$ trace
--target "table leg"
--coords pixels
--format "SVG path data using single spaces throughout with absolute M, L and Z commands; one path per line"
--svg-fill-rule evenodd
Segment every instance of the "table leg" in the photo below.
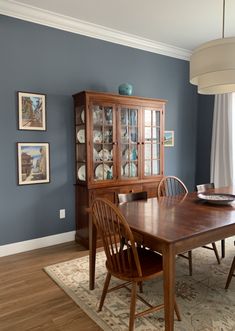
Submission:
M 97 232 L 96 228 L 93 224 L 92 220 L 92 216 L 90 216 L 89 225 L 89 286 L 90 290 L 93 290 L 95 286 L 95 271 L 96 253 L 96 248 Z
M 163 270 L 164 280 L 163 278 L 164 286 L 164 302 L 165 324 L 165 331 L 173 331 L 174 329 L 174 311 L 175 289 L 175 256 L 174 247 L 170 245 L 168 245 L 163 253 Z

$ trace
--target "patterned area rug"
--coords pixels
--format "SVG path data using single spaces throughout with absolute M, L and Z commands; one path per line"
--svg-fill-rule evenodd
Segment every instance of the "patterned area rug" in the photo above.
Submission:
M 229 289 L 224 290 L 227 277 L 235 251 L 235 248 L 233 244 L 234 238 L 230 238 L 226 240 L 226 258 L 222 260 L 220 265 L 218 265 L 213 251 L 201 248 L 193 250 L 193 277 L 188 276 L 188 261 L 182 258 L 178 257 L 176 263 L 176 295 L 182 318 L 182 322 L 175 319 L 175 331 L 235 331 L 235 279 L 232 278 Z M 105 257 L 103 252 L 97 253 L 96 272 L 96 285 L 95 290 L 89 291 L 88 266 L 89 260 L 88 256 L 49 266 L 44 269 L 50 276 L 103 330 L 108 331 L 112 330 L 119 331 L 128 330 L 130 293 L 125 289 L 118 290 L 108 294 L 107 295 L 104 306 L 101 312 L 97 313 L 97 309 L 103 286 L 106 273 L 105 266 Z M 163 310 L 135 320 L 135 331 L 147 331 L 164 330 L 164 319 Z M 143 285 L 144 292 L 143 297 L 153 304 L 163 302 L 162 278 L 161 277 L 151 281 L 145 282 Z M 137 310 L 140 310 L 145 307 L 138 299 Z M 114 279 L 112 279 L 113 284 L 119 283 Z M 218 242 L 216 247 L 220 248 L 220 242 Z

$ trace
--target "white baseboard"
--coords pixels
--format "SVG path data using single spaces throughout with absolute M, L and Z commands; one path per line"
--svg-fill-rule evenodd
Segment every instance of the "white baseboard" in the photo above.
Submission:
M 75 240 L 75 231 L 70 231 L 72 232 L 68 232 L 55 235 L 49 236 L 44 237 L 31 240 L 24 241 L 0 246 L 0 257 L 11 255 L 36 249 L 50 246 Z

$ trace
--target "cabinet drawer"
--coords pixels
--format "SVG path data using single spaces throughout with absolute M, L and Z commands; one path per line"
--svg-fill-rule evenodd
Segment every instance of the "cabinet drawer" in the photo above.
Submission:
M 107 199 L 112 202 L 115 203 L 115 190 L 111 189 L 95 189 L 97 190 L 92 190 L 90 193 L 90 199 L 91 203 L 95 198 L 103 198 Z
M 141 192 L 142 190 L 142 185 L 128 185 L 130 186 L 125 186 L 120 188 L 118 191 L 118 193 L 128 193 Z

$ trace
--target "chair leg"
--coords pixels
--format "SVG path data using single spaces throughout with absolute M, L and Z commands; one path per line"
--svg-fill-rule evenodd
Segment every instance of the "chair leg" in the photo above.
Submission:
M 104 301 L 107 293 L 111 277 L 111 273 L 108 272 L 106 276 L 106 277 L 103 289 L 102 295 L 101 297 L 99 306 L 98 311 L 101 311 L 103 306 Z
M 221 240 L 221 257 L 224 258 L 225 258 L 225 239 Z
M 218 264 L 220 264 L 220 261 L 218 252 L 215 242 L 213 242 L 212 245 L 214 251 Z
M 181 321 L 181 318 L 178 306 L 176 300 L 175 300 L 174 304 L 174 308 L 178 321 Z
M 133 331 L 134 329 L 135 314 L 136 306 L 137 287 L 137 283 L 136 282 L 132 282 L 131 300 L 130 310 L 129 327 L 129 331 Z
M 189 265 L 189 275 L 192 276 L 192 251 L 188 251 L 188 255 Z
M 228 289 L 229 286 L 233 275 L 234 275 L 235 267 L 235 257 L 234 257 L 229 273 L 226 284 L 225 289 Z

